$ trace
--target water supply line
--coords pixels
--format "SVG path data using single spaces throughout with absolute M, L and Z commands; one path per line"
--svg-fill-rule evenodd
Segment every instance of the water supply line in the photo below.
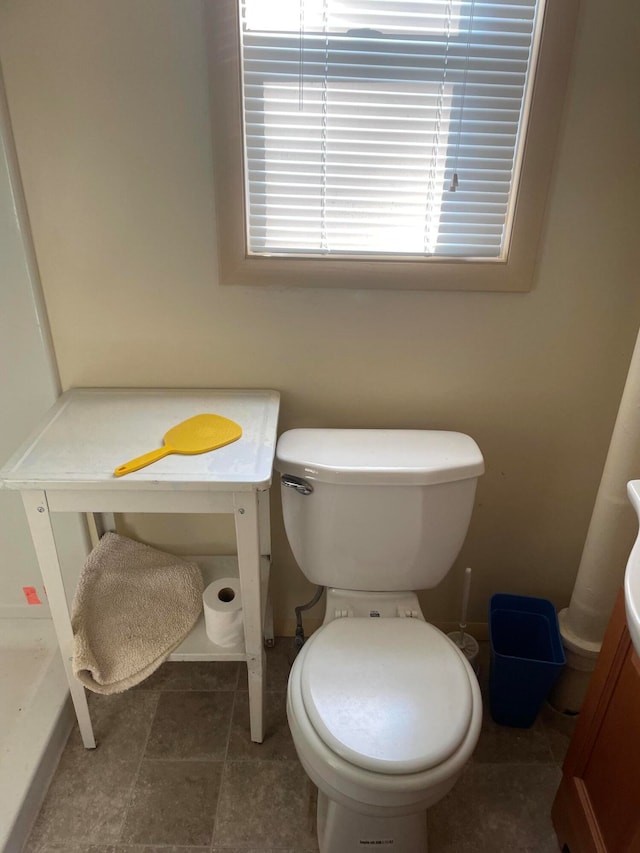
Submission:
M 318 586 L 316 591 L 312 599 L 306 603 L 295 607 L 296 619 L 296 627 L 294 645 L 297 654 L 305 643 L 305 638 L 302 620 L 302 612 L 310 609 L 318 603 L 322 596 L 325 590 L 325 586 Z

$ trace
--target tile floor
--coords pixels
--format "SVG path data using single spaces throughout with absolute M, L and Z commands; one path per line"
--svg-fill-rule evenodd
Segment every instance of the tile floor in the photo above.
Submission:
M 99 747 L 91 751 L 83 750 L 77 729 L 72 732 L 24 853 L 275 853 L 308 853 L 317 850 L 314 825 L 315 791 L 299 765 L 288 731 L 285 710 L 286 683 L 293 652 L 291 639 L 280 639 L 268 653 L 267 736 L 262 746 L 250 742 L 245 666 L 237 663 L 167 663 L 139 687 L 115 697 L 91 696 L 90 706 Z M 474 756 L 454 790 L 429 812 L 430 853 L 545 853 L 558 850 L 549 815 L 573 721 L 545 708 L 533 728 L 526 730 L 503 728 L 493 723 L 486 709 L 481 738 Z

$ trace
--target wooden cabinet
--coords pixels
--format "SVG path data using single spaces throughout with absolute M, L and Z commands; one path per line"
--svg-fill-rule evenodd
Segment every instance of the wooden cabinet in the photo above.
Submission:
M 632 646 L 626 624 L 623 595 L 619 594 L 578 723 L 563 766 L 563 777 L 552 808 L 552 818 L 561 848 L 574 853 L 640 853 L 640 661 Z

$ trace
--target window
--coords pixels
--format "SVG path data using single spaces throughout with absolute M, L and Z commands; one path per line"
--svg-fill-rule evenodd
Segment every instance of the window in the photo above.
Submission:
M 568 69 L 573 17 L 567 0 L 430 0 L 282 0 L 274 5 L 260 0 L 213 0 L 208 8 L 220 257 L 222 282 L 461 289 L 525 290 L 530 287 L 553 152 L 553 135 L 559 119 L 561 81 Z

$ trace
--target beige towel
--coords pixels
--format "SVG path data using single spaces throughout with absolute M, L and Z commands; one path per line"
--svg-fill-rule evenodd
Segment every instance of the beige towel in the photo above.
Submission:
M 202 609 L 203 580 L 197 565 L 113 533 L 106 533 L 89 555 L 81 573 L 72 607 L 72 626 L 74 634 L 73 670 L 77 678 L 88 688 L 95 692 L 105 694 L 122 692 L 147 678 L 186 637 L 196 622 Z

